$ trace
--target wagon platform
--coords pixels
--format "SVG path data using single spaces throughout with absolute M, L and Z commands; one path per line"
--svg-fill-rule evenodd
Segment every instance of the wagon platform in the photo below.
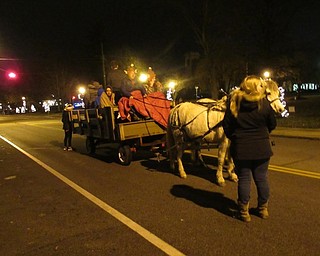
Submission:
M 86 137 L 86 149 L 89 154 L 95 154 L 96 146 L 102 144 L 118 144 L 117 157 L 118 162 L 123 165 L 129 165 L 131 162 L 133 157 L 133 153 L 140 148 L 163 148 L 165 141 L 166 130 L 160 126 L 152 119 L 128 122 L 117 122 L 116 116 L 117 114 L 117 108 L 107 107 L 100 109 L 88 109 L 72 110 L 73 133 L 87 136 Z

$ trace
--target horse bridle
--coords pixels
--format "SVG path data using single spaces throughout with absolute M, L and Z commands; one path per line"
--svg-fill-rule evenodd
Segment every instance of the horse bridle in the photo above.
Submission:
M 268 96 L 267 99 L 269 102 L 270 104 L 278 100 L 280 101 L 280 98 L 278 97 L 270 101 L 268 99 Z

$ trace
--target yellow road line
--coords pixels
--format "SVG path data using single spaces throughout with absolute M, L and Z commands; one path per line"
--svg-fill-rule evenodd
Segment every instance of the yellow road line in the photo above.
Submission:
M 0 138 L 31 159 L 69 186 L 85 197 L 96 205 L 131 229 L 168 255 L 182 256 L 184 254 L 152 233 L 135 222 L 127 217 L 126 216 L 98 198 L 75 183 L 38 159 L 24 150 L 19 147 L 4 137 L 0 135 Z
M 307 177 L 311 178 L 320 179 L 320 173 L 318 173 L 307 171 L 284 167 L 282 167 L 270 165 L 269 168 L 269 170 L 275 171 L 279 172 L 292 174 L 300 176 Z
M 286 167 L 277 166 L 273 165 L 269 165 L 269 170 L 270 170 L 278 172 L 287 173 L 296 175 L 306 177 L 318 179 L 320 179 L 320 173 L 313 172 L 309 171 L 302 170 Z M 209 154 L 202 153 L 202 155 L 209 157 L 212 157 L 217 158 L 217 155 Z

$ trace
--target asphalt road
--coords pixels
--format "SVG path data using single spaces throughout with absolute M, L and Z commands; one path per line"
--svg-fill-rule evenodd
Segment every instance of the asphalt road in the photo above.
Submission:
M 76 152 L 63 152 L 62 147 L 63 132 L 59 118 L 27 119 L 18 121 L 8 120 L 0 122 L 0 196 L 1 200 L 0 221 L 0 255 L 214 255 L 318 255 L 320 250 L 319 185 L 319 152 L 318 141 L 289 138 L 276 138 L 275 155 L 272 159 L 269 175 L 271 189 L 270 210 L 270 219 L 264 221 L 254 215 L 250 224 L 243 223 L 236 218 L 236 183 L 228 182 L 225 188 L 218 187 L 214 182 L 214 172 L 200 167 L 195 167 L 188 163 L 188 155 L 185 164 L 188 177 L 185 181 L 169 170 L 169 164 L 163 157 L 160 162 L 149 152 L 138 152 L 136 160 L 126 167 L 114 163 L 112 156 L 105 148 L 100 148 L 94 157 L 85 154 L 84 137 L 75 134 L 73 141 Z M 206 157 L 205 160 L 213 169 L 217 162 L 213 157 Z M 252 189 L 251 204 L 255 206 L 256 192 Z M 214 151 L 208 152 L 214 155 Z

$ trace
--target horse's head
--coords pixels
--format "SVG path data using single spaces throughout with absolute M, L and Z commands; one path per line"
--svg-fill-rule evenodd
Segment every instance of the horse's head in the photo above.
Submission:
M 265 91 L 266 97 L 274 111 L 278 114 L 279 114 L 285 111 L 285 107 L 282 103 L 280 99 L 280 92 L 277 83 L 272 80 L 267 80 L 266 83 L 266 87 Z
M 280 99 L 280 92 L 277 83 L 271 80 L 265 81 L 261 78 L 257 76 L 252 75 L 246 77 L 240 85 L 240 88 L 235 89 L 231 94 L 230 109 L 234 116 L 237 117 L 240 106 L 240 102 L 244 99 L 251 102 L 260 100 L 264 98 L 268 100 L 270 104 L 273 109 L 277 114 L 284 113 L 286 107 L 282 103 Z

